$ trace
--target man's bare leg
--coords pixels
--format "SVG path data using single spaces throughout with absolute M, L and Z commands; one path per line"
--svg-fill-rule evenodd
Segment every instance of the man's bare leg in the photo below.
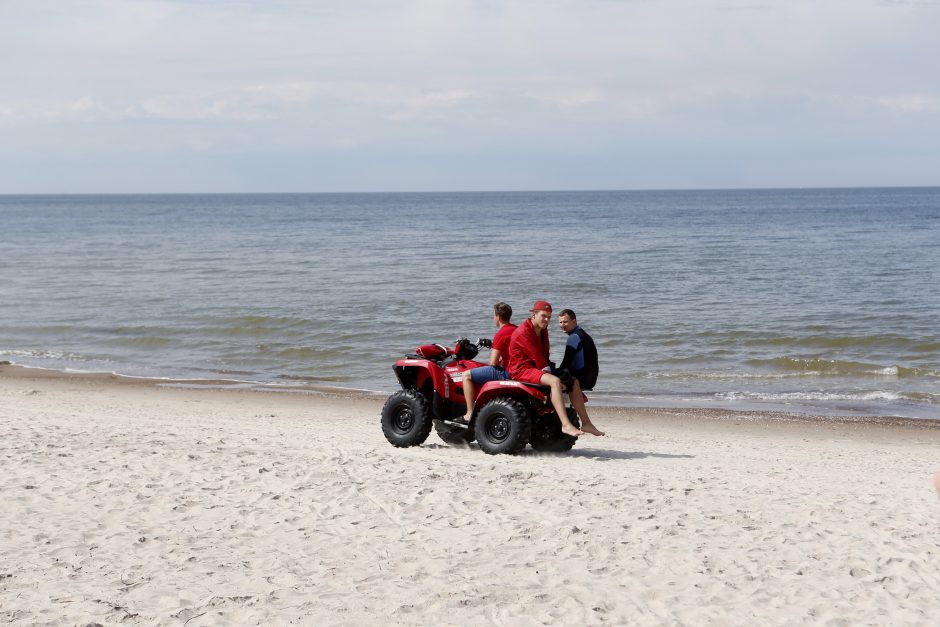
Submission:
M 472 415 L 476 394 L 470 371 L 468 370 L 463 373 L 463 384 L 462 388 L 466 403 L 466 419 L 469 421 Z
M 573 384 L 569 393 L 572 403 L 581 421 L 581 431 L 597 436 L 604 436 L 605 433 L 597 429 L 590 419 L 587 412 L 583 399 L 582 391 L 578 380 L 573 378 Z
M 569 420 L 563 399 L 563 388 L 560 379 L 556 376 L 549 373 L 544 373 L 540 380 L 540 384 L 551 386 L 551 400 L 554 408 L 562 423 L 562 433 L 576 437 L 582 435 L 583 432 L 579 429 Z
M 934 483 L 938 493 L 940 493 L 940 471 L 939 471 L 935 474 L 934 479 Z

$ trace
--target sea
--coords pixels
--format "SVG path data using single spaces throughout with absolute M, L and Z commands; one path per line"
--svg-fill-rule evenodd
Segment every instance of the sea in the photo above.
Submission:
M 610 406 L 782 411 L 827 416 L 894 416 L 938 420 L 940 409 L 940 188 L 903 188 L 445 193 L 112 195 L 0 196 L 0 360 L 35 368 L 161 378 L 167 384 L 260 386 L 298 392 L 334 388 L 390 393 L 397 385 L 391 363 L 423 344 L 493 336 L 492 305 L 501 300 L 515 308 L 514 322 L 522 322 L 535 299 L 549 299 L 556 311 L 550 331 L 553 359 L 560 361 L 566 337 L 557 325 L 557 311 L 570 307 L 598 345 L 601 375 L 589 403 Z

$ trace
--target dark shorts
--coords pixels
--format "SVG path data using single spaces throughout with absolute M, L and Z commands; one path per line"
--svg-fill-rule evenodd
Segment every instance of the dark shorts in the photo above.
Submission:
M 497 366 L 485 366 L 481 367 L 470 369 L 471 379 L 475 385 L 481 385 L 490 381 L 497 381 L 510 379 L 508 371 L 501 367 Z
M 556 368 L 552 367 L 551 373 L 559 378 L 565 391 L 570 391 L 573 385 L 575 377 L 572 374 L 567 368 Z

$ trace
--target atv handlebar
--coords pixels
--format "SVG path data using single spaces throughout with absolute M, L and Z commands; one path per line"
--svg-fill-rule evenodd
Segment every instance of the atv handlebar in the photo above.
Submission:
M 488 348 L 486 349 L 492 348 L 492 340 L 485 338 L 477 338 L 476 341 L 472 341 L 468 338 L 464 337 L 460 337 L 455 342 L 455 346 L 467 345 L 474 346 L 479 349 Z
M 484 338 L 478 338 L 476 343 L 472 343 L 468 338 L 459 338 L 456 342 L 454 353 L 457 360 L 466 359 L 473 359 L 478 353 L 481 348 L 492 348 L 492 341 Z
M 458 338 L 453 349 L 441 344 L 431 344 L 420 346 L 416 349 L 416 356 L 420 358 L 430 359 L 439 362 L 450 358 L 463 359 L 473 359 L 482 348 L 492 349 L 492 341 L 484 338 L 478 338 L 475 343 L 466 338 Z

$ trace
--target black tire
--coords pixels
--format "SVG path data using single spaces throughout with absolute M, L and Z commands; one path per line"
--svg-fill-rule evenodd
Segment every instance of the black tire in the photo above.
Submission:
M 448 444 L 455 445 L 464 445 L 474 441 L 475 437 L 474 432 L 467 426 L 463 426 L 445 422 L 435 419 L 433 423 L 434 428 L 441 440 Z
M 531 434 L 531 422 L 530 413 L 527 407 L 518 401 L 508 398 L 496 398 L 485 405 L 477 414 L 475 426 L 475 435 L 481 449 L 488 454 L 515 454 L 523 450 L 528 442 Z
M 550 452 L 559 453 L 571 450 L 578 438 L 563 433 L 561 429 L 561 423 L 556 414 L 552 413 L 541 418 L 533 428 L 530 443 L 535 450 L 542 452 Z M 580 420 L 575 410 L 570 407 L 566 409 L 569 420 L 576 426 L 580 428 Z
M 432 421 L 426 398 L 415 390 L 402 390 L 392 394 L 387 400 L 382 410 L 381 419 L 382 429 L 386 438 L 394 447 L 408 447 L 420 445 L 427 439 L 430 433 Z

